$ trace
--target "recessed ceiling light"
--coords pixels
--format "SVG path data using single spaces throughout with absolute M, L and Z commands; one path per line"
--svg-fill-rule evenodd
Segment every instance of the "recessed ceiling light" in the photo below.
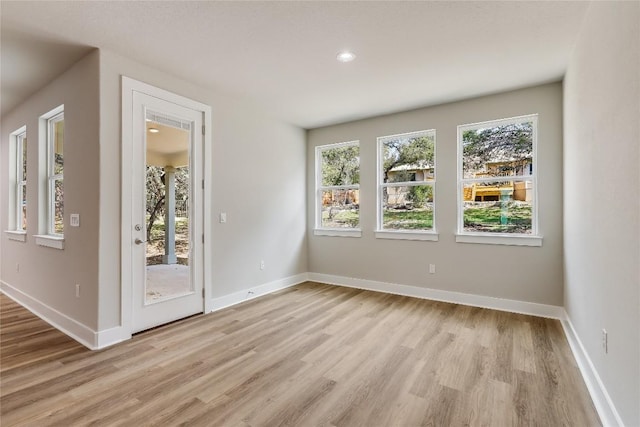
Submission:
M 339 53 L 338 52 L 336 59 L 341 62 L 349 62 L 354 60 L 356 56 L 355 55 L 355 54 L 349 51 L 343 51 Z
M 159 129 L 155 128 L 152 128 L 152 127 L 147 130 L 151 133 L 158 133 L 160 132 Z

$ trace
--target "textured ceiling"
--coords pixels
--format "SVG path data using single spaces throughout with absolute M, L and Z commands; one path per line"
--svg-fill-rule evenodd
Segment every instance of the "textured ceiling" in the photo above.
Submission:
M 94 47 L 104 48 L 203 86 L 227 93 L 267 109 L 282 119 L 305 128 L 309 128 L 445 102 L 557 80 L 562 78 L 588 2 L 539 1 L 487 2 L 198 2 L 179 1 L 159 2 L 4 2 L 1 6 L 2 112 L 8 111 Z M 337 62 L 334 57 L 342 49 L 354 50 L 357 60 L 347 64 Z

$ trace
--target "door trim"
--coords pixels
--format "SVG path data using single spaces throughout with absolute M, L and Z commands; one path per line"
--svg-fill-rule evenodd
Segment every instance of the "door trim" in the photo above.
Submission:
M 121 315 L 120 326 L 129 339 L 133 331 L 132 318 L 132 287 L 132 250 L 131 243 L 133 239 L 133 223 L 131 215 L 132 209 L 132 158 L 131 154 L 133 147 L 133 93 L 137 92 L 154 97 L 188 108 L 203 112 L 203 122 L 206 130 L 203 140 L 203 164 L 204 192 L 203 196 L 204 216 L 203 231 L 204 235 L 203 256 L 203 264 L 204 314 L 212 311 L 211 291 L 212 275 L 212 227 L 206 220 L 212 217 L 213 210 L 212 203 L 212 166 L 213 156 L 211 132 L 212 126 L 212 115 L 210 106 L 130 78 L 123 75 L 121 80 L 122 86 L 121 184 L 121 249 L 120 253 L 121 261 Z

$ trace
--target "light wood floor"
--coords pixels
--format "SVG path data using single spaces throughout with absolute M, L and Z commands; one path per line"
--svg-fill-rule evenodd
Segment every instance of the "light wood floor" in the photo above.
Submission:
M 487 425 L 590 426 L 600 424 L 558 321 L 313 283 L 304 284 L 208 315 L 195 317 L 137 335 L 132 340 L 102 351 L 91 352 L 59 333 L 3 295 L 1 301 L 1 425 L 68 426 L 84 425 L 135 426 L 151 425 L 256 426 L 294 425 L 301 426 L 429 426 Z

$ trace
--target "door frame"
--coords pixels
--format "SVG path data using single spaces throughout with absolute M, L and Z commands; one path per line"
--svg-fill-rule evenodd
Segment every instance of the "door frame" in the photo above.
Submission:
M 133 183 L 132 176 L 133 124 L 133 93 L 138 92 L 194 110 L 202 112 L 204 129 L 203 144 L 203 183 L 204 187 L 203 198 L 204 215 L 203 228 L 204 239 L 203 252 L 203 271 L 204 307 L 204 314 L 212 311 L 211 289 L 212 277 L 212 225 L 206 221 L 212 217 L 212 177 L 213 169 L 212 164 L 213 156 L 211 132 L 212 115 L 210 106 L 154 86 L 130 78 L 123 75 L 121 80 L 122 86 L 122 130 L 121 153 L 121 264 L 121 319 L 120 323 L 124 333 L 130 338 L 133 328 L 132 320 L 133 314 L 132 294 L 133 290 L 132 276 L 133 272 L 132 257 L 133 228 L 132 207 L 132 199 Z

